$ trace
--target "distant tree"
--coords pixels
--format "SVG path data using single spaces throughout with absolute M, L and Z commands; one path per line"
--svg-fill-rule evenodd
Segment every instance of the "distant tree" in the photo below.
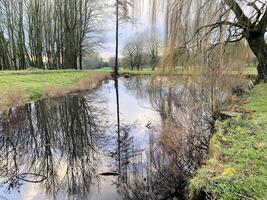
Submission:
M 128 41 L 124 47 L 124 56 L 128 59 L 131 69 L 132 70 L 134 70 L 136 68 L 138 70 L 140 70 L 144 60 L 145 48 L 145 40 L 144 35 L 140 34 L 138 34 L 132 38 Z
M 145 45 L 145 43 L 143 35 L 137 35 L 134 39 L 133 41 L 135 50 L 136 51 L 134 59 L 135 64 L 137 68 L 137 70 L 140 70 L 143 60 Z
M 115 65 L 115 62 L 116 58 L 115 57 L 111 57 L 110 59 L 109 57 L 108 65 L 109 67 L 114 69 Z M 119 65 L 118 66 L 119 68 Z
M 84 69 L 94 69 L 103 67 L 105 65 L 103 59 L 99 54 L 100 53 L 91 53 L 89 54 L 85 54 L 83 59 L 83 63 Z
M 130 67 L 133 72 L 135 65 L 134 58 L 136 53 L 135 50 L 134 43 L 130 41 L 128 41 L 124 47 L 123 53 L 125 57 L 125 64 L 130 66 Z
M 155 33 L 151 32 L 152 33 L 146 33 L 148 34 L 146 40 L 145 44 L 145 48 L 150 60 L 150 65 L 151 65 L 153 70 L 155 70 L 155 68 L 159 60 L 159 55 L 160 51 L 161 43 L 159 36 Z

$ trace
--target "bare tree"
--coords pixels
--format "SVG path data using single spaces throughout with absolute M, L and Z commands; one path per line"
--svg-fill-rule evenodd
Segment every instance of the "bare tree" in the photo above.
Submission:
M 140 70 L 141 66 L 143 63 L 143 59 L 145 51 L 145 39 L 144 34 L 137 34 L 137 35 L 130 39 L 126 44 L 124 48 L 124 54 L 129 61 L 130 61 L 131 69 L 132 71 L 136 67 L 137 70 Z
M 113 76 L 118 76 L 119 64 L 119 27 L 120 23 L 126 22 L 130 20 L 131 19 L 129 16 L 129 12 L 130 6 L 131 8 L 133 4 L 132 4 L 134 0 L 115 0 L 115 13 L 116 21 L 115 19 L 116 24 L 115 28 L 116 32 L 115 41 L 115 64 Z
M 147 36 L 145 46 L 148 56 L 149 54 L 150 60 L 150 62 L 152 66 L 152 69 L 155 70 L 155 68 L 159 60 L 159 56 L 160 50 L 161 42 L 158 35 L 156 33 L 150 32 L 152 33 L 148 33 L 148 38 Z
M 138 34 L 134 39 L 133 42 L 136 53 L 134 58 L 135 64 L 137 68 L 137 70 L 140 70 L 142 64 L 144 52 L 144 39 L 143 35 Z
M 128 62 L 129 62 L 132 72 L 133 71 L 135 66 L 134 61 L 135 51 L 134 44 L 130 41 L 128 42 L 127 42 L 124 48 L 123 52 L 125 57 L 127 61 Z
M 101 41 L 101 34 L 100 23 L 103 11 L 102 3 L 96 0 L 17 0 L 0 0 L 0 13 L 1 17 L 0 26 L 0 45 L 4 51 L 0 52 L 1 62 L 0 60 L 1 69 L 24 69 L 28 66 L 32 67 L 45 69 L 82 68 L 82 62 L 83 56 L 86 51 L 92 51 Z

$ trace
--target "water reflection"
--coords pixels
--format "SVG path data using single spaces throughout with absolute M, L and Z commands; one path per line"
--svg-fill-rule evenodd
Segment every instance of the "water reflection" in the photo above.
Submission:
M 211 123 L 211 112 L 203 99 L 197 98 L 195 94 L 190 89 L 176 80 L 165 79 L 153 80 L 157 82 L 152 83 L 147 80 L 143 80 L 137 77 L 127 83 L 127 87 L 137 98 L 144 99 L 148 99 L 153 108 L 159 112 L 161 120 L 161 125 L 159 129 L 147 126 L 150 130 L 148 148 L 139 155 L 135 157 L 135 161 L 132 164 L 131 178 L 127 178 L 127 182 L 123 183 L 122 192 L 125 199 L 172 199 L 176 198 L 181 199 L 188 199 L 187 185 L 194 172 L 199 168 L 208 152 L 208 145 L 210 137 Z M 138 162 L 141 167 L 137 168 Z
M 103 114 L 97 112 L 88 99 L 78 96 L 71 96 L 61 101 L 49 100 L 44 100 L 29 104 L 23 107 L 12 109 L 1 115 L 1 131 L 0 152 L 1 156 L 0 165 L 1 170 L 0 177 L 4 180 L 1 185 L 6 185 L 7 190 L 18 189 L 26 182 L 40 183 L 46 194 L 55 198 L 58 193 L 65 193 L 69 197 L 74 196 L 78 199 L 83 199 L 90 194 L 91 187 L 94 183 L 94 179 L 96 175 L 97 161 L 96 157 L 99 156 L 97 150 L 104 140 L 102 124 L 98 121 L 98 115 Z
M 31 103 L 19 108 L 14 108 L 1 114 L 0 125 L 0 183 L 3 189 L 0 188 L 0 192 L 5 191 L 11 193 L 4 196 L 10 199 L 99 199 L 103 200 L 122 199 L 130 200 L 145 199 L 151 200 L 166 199 L 188 199 L 187 184 L 192 175 L 201 164 L 207 153 L 210 134 L 210 112 L 206 105 L 199 99 L 182 83 L 175 80 L 160 80 L 152 85 L 148 78 L 140 77 L 134 77 L 130 79 L 121 79 L 117 82 L 110 81 L 93 94 L 68 96 L 62 99 L 48 99 Z M 34 187 L 33 197 L 20 197 L 18 191 L 23 194 L 27 193 L 25 187 L 33 187 L 32 183 L 39 188 Z M 102 174 L 119 176 L 98 176 Z

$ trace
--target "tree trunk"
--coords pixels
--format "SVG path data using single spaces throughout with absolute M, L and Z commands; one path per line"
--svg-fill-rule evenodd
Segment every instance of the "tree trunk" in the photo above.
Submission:
M 134 69 L 134 65 L 132 55 L 131 57 L 131 71 L 135 70 Z
M 235 14 L 238 22 L 241 27 L 244 27 L 244 31 L 243 33 L 251 49 L 257 58 L 259 63 L 257 68 L 258 70 L 258 82 L 263 80 L 267 82 L 267 44 L 266 44 L 264 36 L 266 31 L 267 25 L 267 11 L 266 9 L 264 13 L 261 13 L 260 9 L 257 14 L 263 14 L 259 22 L 255 25 L 256 24 L 253 24 L 252 20 L 247 17 L 240 6 L 239 5 L 236 0 L 224 0 L 224 1 Z
M 267 82 L 267 45 L 264 38 L 264 32 L 260 31 L 250 31 L 252 32 L 247 32 L 249 33 L 245 35 L 248 43 L 251 49 L 257 58 L 259 63 L 257 67 L 258 73 L 258 83 L 259 81 L 263 81 Z
M 119 66 L 118 56 L 119 46 L 118 48 L 119 42 L 119 0 L 116 0 L 116 41 L 115 56 L 115 60 L 114 75 L 116 77 L 118 76 Z
M 82 58 L 83 60 L 82 56 L 82 52 L 80 49 L 79 58 L 79 69 L 82 70 L 83 68 L 83 63 Z

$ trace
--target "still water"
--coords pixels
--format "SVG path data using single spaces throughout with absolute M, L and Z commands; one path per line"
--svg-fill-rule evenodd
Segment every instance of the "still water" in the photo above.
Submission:
M 187 183 L 193 173 L 201 164 L 208 150 L 207 144 L 210 136 L 208 131 L 200 137 L 192 131 L 186 131 L 191 134 L 179 133 L 173 130 L 181 130 L 181 124 L 191 130 L 197 127 L 188 125 L 191 118 L 185 117 L 185 110 L 181 108 L 181 99 L 177 100 L 174 94 L 181 90 L 180 86 L 175 89 L 158 86 L 155 90 L 148 87 L 148 78 L 134 77 L 129 79 L 120 78 L 118 88 L 120 100 L 119 106 L 120 112 L 120 131 L 118 140 L 117 119 L 117 110 L 116 91 L 112 80 L 108 81 L 93 93 L 69 95 L 63 98 L 43 100 L 29 103 L 24 106 L 11 109 L 1 114 L 0 119 L 0 199 L 20 200 L 73 199 L 111 200 L 122 199 L 187 199 Z M 179 124 L 176 120 L 171 113 L 178 113 Z M 206 122 L 199 122 L 203 132 L 205 126 Z

